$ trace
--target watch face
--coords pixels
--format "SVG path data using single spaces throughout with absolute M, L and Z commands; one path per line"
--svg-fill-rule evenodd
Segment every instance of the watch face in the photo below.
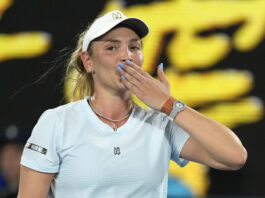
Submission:
M 175 119 L 176 115 L 180 112 L 184 110 L 186 106 L 185 103 L 184 103 L 180 101 L 175 101 L 173 104 L 173 108 L 170 114 L 170 117 L 174 119 Z
M 176 104 L 177 109 L 178 108 L 182 108 L 184 105 L 182 103 L 178 102 Z

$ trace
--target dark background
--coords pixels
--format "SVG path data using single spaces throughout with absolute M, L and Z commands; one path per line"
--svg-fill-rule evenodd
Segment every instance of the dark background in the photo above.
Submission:
M 1 73 L 0 84 L 1 88 L 0 107 L 0 132 L 4 131 L 9 125 L 14 124 L 18 126 L 21 131 L 26 131 L 29 135 L 32 129 L 42 112 L 47 109 L 52 108 L 64 103 L 63 96 L 63 87 L 60 83 L 63 76 L 63 64 L 57 64 L 54 62 L 60 55 L 59 51 L 66 47 L 73 47 L 75 43 L 74 37 L 79 33 L 87 26 L 88 22 L 93 20 L 104 8 L 104 0 L 91 1 L 79 0 L 72 1 L 60 0 L 17 0 L 13 4 L 4 14 L 0 22 L 0 33 L 12 33 L 26 31 L 42 31 L 47 32 L 52 35 L 51 49 L 45 54 L 36 58 L 11 60 L 0 62 Z M 241 126 L 233 129 L 242 141 L 248 152 L 248 160 L 244 168 L 237 172 L 227 171 L 210 170 L 210 178 L 211 182 L 209 190 L 209 194 L 214 195 L 228 195 L 261 196 L 265 196 L 265 134 L 264 119 L 256 123 Z M 264 101 L 265 97 L 264 69 L 265 39 L 252 51 L 244 53 L 234 50 L 221 62 L 215 66 L 219 68 L 224 68 L 224 65 L 231 66 L 236 69 L 244 69 L 249 70 L 254 74 L 255 84 L 250 95 L 257 96 Z M 139 1 L 127 0 L 127 6 L 137 3 L 147 3 L 151 1 Z M 41 76 L 52 68 L 52 70 L 46 78 L 39 82 L 35 83 Z

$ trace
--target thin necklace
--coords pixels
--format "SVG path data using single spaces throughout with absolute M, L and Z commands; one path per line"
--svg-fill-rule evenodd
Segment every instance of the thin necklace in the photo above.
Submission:
M 93 112 L 97 115 L 111 122 L 112 126 L 113 126 L 113 130 L 116 131 L 117 131 L 117 124 L 116 126 L 115 122 L 119 122 L 124 120 L 125 119 L 130 115 L 131 111 L 131 110 L 129 111 L 127 115 L 122 118 L 118 120 L 115 120 L 108 118 L 105 116 L 97 112 L 93 107 L 92 103 L 91 103 L 89 99 L 88 102 Z

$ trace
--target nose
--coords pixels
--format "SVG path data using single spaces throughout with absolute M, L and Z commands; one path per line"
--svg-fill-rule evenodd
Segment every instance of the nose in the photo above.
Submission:
M 132 53 L 127 46 L 122 52 L 120 59 L 121 62 L 125 62 L 127 60 L 132 61 Z

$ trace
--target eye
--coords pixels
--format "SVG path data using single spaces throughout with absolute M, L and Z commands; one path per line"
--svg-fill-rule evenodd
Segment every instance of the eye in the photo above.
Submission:
M 131 46 L 131 49 L 134 50 L 140 50 L 140 47 L 138 46 Z
M 117 49 L 118 48 L 114 46 L 110 46 L 106 48 L 108 49 L 106 50 L 113 51 Z

